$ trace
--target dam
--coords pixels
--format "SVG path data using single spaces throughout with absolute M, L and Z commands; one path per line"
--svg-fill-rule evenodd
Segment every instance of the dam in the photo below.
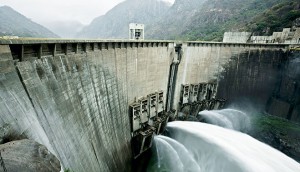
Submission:
M 232 103 L 240 103 L 246 99 L 268 113 L 296 122 L 300 122 L 300 73 L 294 72 L 299 64 L 300 53 L 298 45 L 278 44 L 228 43 L 206 42 L 147 41 L 111 40 L 74 40 L 52 39 L 0 39 L 0 124 L 1 130 L 5 130 L 8 140 L 13 140 L 12 136 L 25 138 L 33 140 L 47 147 L 59 160 L 64 169 L 75 171 L 130 171 L 132 160 L 139 157 L 142 153 L 151 147 L 153 136 L 161 132 L 168 121 L 184 118 L 205 109 L 218 109 Z

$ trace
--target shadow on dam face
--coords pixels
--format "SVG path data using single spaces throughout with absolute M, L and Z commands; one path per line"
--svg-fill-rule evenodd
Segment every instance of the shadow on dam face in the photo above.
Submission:
M 299 98 L 300 89 L 299 85 L 300 81 L 299 76 L 299 71 L 300 67 L 295 65 L 299 63 L 300 53 L 296 51 L 285 51 L 255 50 L 253 51 L 247 51 L 235 57 L 225 66 L 226 70 L 221 74 L 222 78 L 219 82 L 218 96 L 227 98 L 227 104 L 235 104 L 243 108 L 247 108 L 247 104 L 251 104 L 255 106 L 257 110 L 264 111 L 270 114 L 274 115 L 297 122 L 300 122 L 298 117 L 300 104 Z
M 298 69 L 297 64 L 299 57 L 299 51 L 288 51 L 288 45 L 277 45 L 231 44 L 196 42 L 181 43 L 182 48 L 179 61 L 178 51 L 175 51 L 175 43 L 171 41 L 105 41 L 31 40 L 13 40 L 7 41 L 0 39 L 0 126 L 8 124 L 17 132 L 46 146 L 60 161 L 64 168 L 74 171 L 124 171 L 133 170 L 131 163 L 133 159 L 131 140 L 133 136 L 132 123 L 129 105 L 154 93 L 162 92 L 163 112 L 172 114 L 170 119 L 175 120 L 180 112 L 189 113 L 196 113 L 202 109 L 211 109 L 222 107 L 221 103 L 231 103 L 246 97 L 252 102 L 259 104 L 264 111 L 299 122 L 299 77 L 291 77 L 292 73 L 290 69 L 294 68 Z M 150 111 L 144 114 L 145 118 L 141 128 L 149 128 Z M 172 75 L 177 75 L 170 80 L 170 69 L 173 63 L 178 67 Z M 167 101 L 167 97 L 172 97 L 172 101 Z M 187 93 L 183 91 L 188 85 Z M 141 156 L 148 157 L 148 153 Z M 218 107 L 214 105 L 219 101 Z M 150 98 L 148 104 L 150 109 Z M 169 90 L 172 85 L 172 91 Z

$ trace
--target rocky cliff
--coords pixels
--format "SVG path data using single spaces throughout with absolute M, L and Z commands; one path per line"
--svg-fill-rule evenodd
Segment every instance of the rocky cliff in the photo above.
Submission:
M 6 143 L 0 145 L 0 150 L 1 154 L 0 159 L 0 171 L 17 172 L 59 172 L 61 168 L 59 160 L 50 152 L 48 151 L 46 147 L 34 141 L 25 139 L 26 140 L 19 140 Z

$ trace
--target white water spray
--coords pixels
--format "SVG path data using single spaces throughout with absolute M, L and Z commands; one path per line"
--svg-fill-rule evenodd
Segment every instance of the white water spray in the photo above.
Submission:
M 221 110 L 216 110 L 210 111 L 204 110 L 206 111 L 202 111 L 197 115 L 204 119 L 208 123 L 220 126 L 225 128 L 232 129 L 239 131 L 247 131 L 250 127 L 250 119 L 248 115 L 241 111 L 233 109 L 225 109 Z
M 157 164 L 158 168 L 167 168 L 171 171 L 184 172 L 189 172 L 200 171 L 200 167 L 190 154 L 188 150 L 180 143 L 173 139 L 163 136 L 159 135 L 161 136 L 156 136 L 154 139 L 156 147 L 157 157 Z
M 156 168 L 157 169 L 150 168 L 152 169 L 147 171 L 186 171 L 219 172 L 300 172 L 300 164 L 273 148 L 265 144 L 260 142 L 245 134 L 231 130 L 208 124 L 196 122 L 169 122 L 166 129 L 169 136 L 175 140 L 161 136 L 156 136 L 155 139 L 157 154 L 159 162 L 154 163 Z

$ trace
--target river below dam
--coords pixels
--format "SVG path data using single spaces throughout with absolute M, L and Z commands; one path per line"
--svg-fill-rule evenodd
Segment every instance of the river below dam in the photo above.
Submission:
M 251 120 L 244 112 L 232 109 L 227 109 L 218 111 L 201 111 L 197 118 L 208 123 L 184 121 L 177 121 L 168 123 L 164 135 L 155 136 L 152 151 L 152 156 L 147 168 L 148 172 L 156 171 L 163 172 L 173 171 L 180 172 L 192 172 L 196 171 L 207 172 L 256 172 L 260 171 L 277 172 L 300 172 L 300 165 L 297 161 L 268 145 L 259 141 L 247 134 L 241 132 L 251 131 Z

